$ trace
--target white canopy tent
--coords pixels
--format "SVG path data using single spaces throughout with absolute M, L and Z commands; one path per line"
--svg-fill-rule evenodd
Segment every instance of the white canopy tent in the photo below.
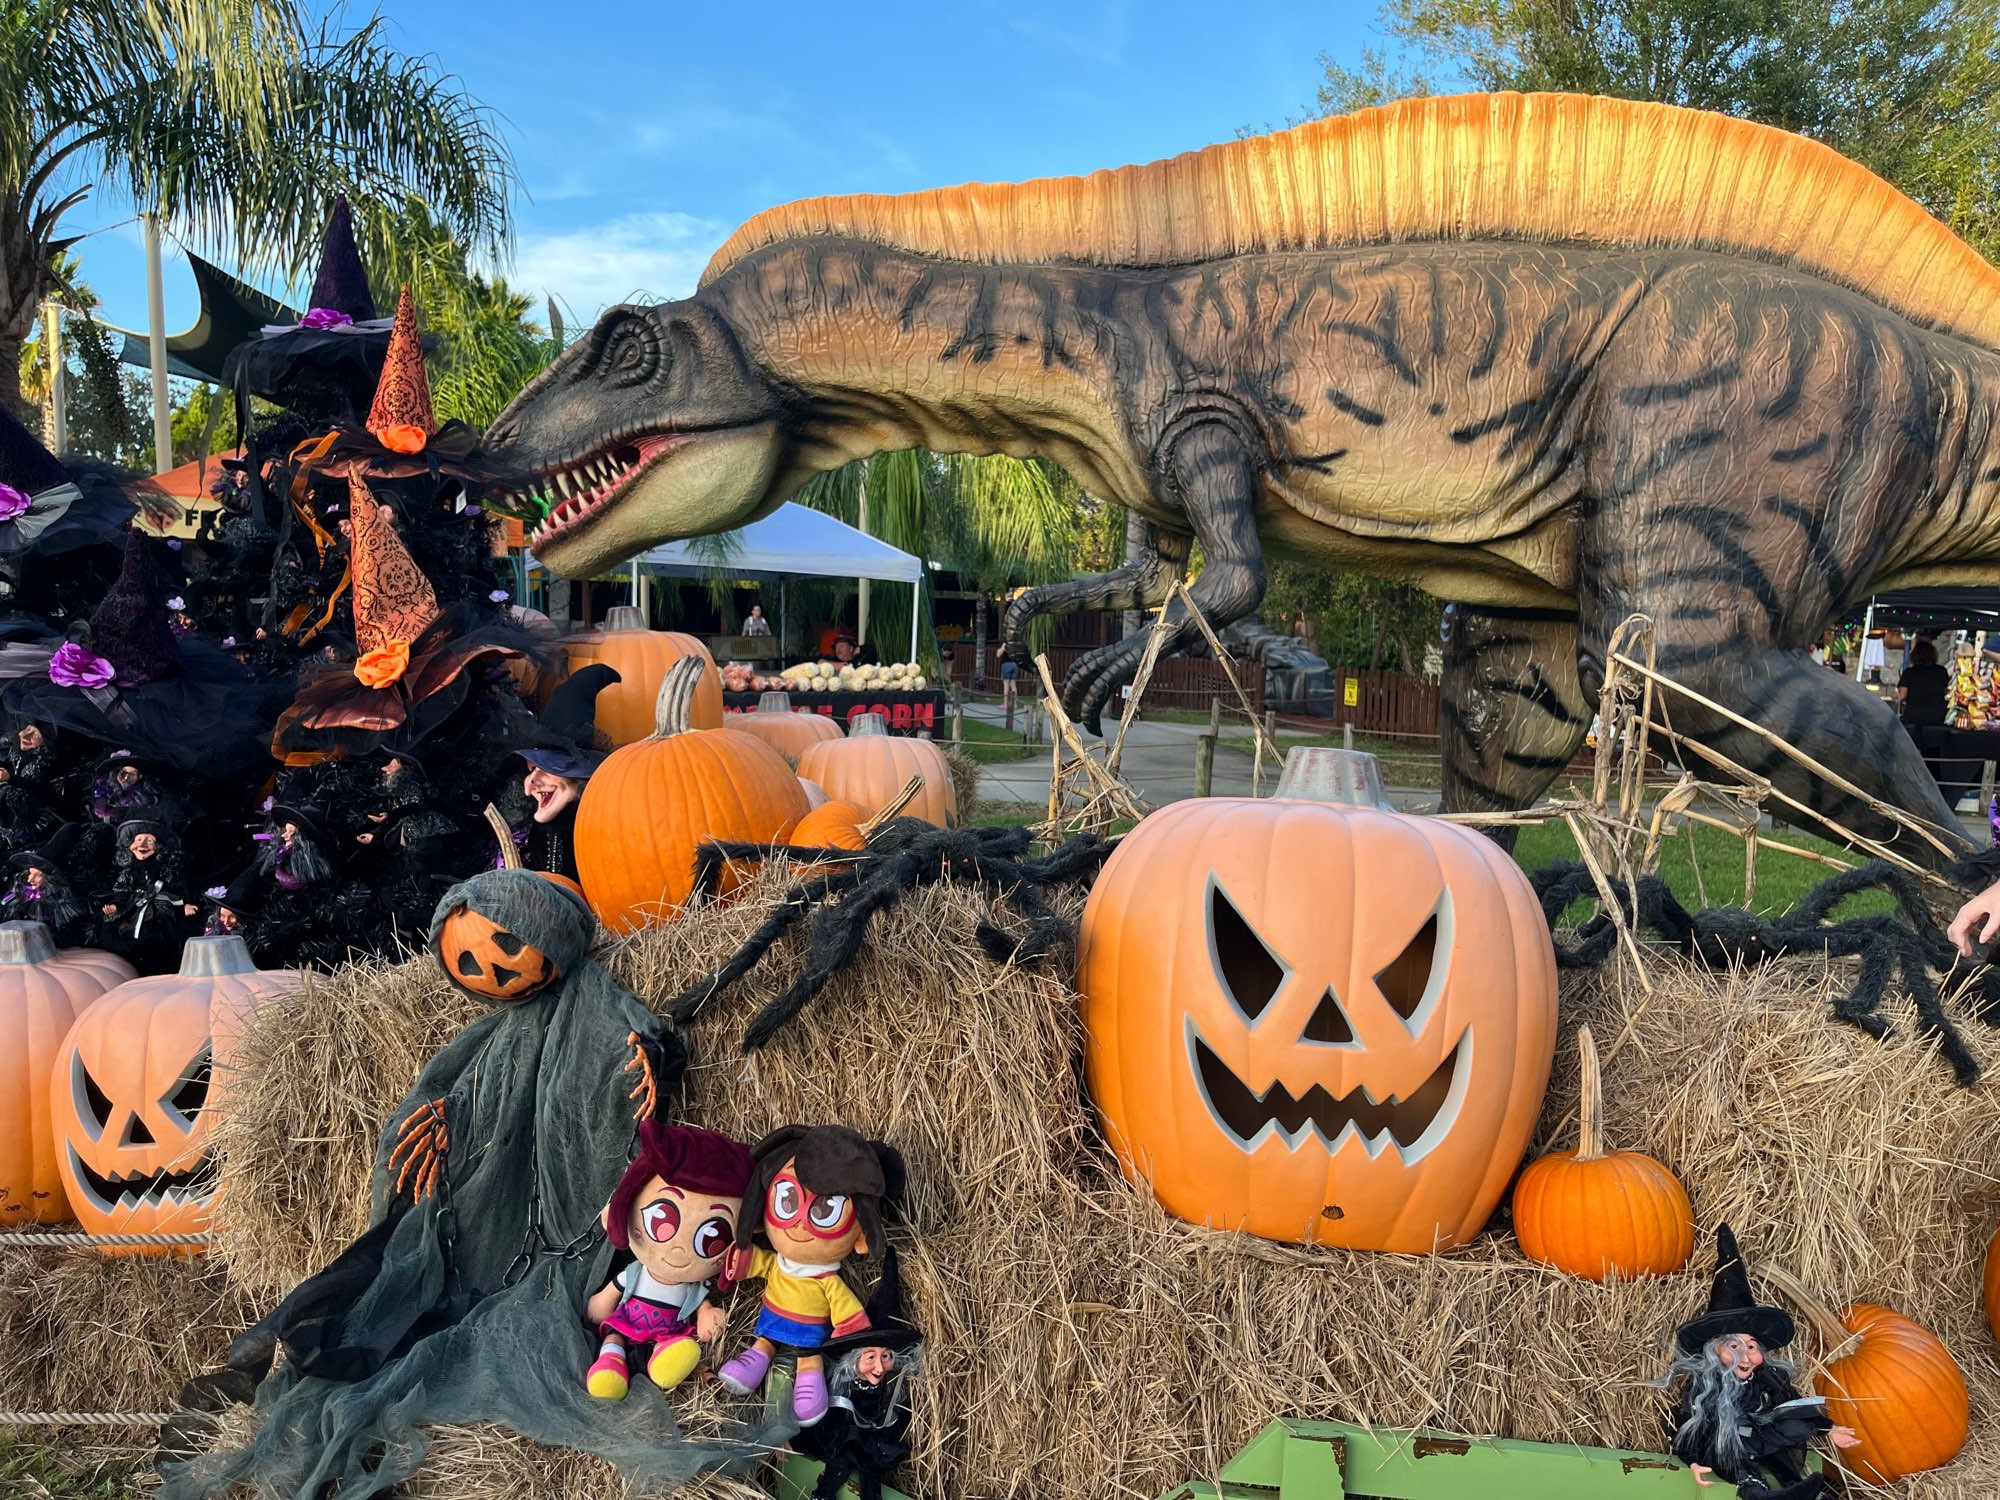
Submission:
M 901 551 L 837 519 L 789 501 L 765 519 L 719 536 L 671 542 L 651 549 L 634 561 L 643 572 L 670 577 L 707 577 L 719 573 L 744 580 L 777 581 L 798 577 L 850 578 L 909 584 L 913 590 L 909 660 L 916 660 L 923 564 L 920 558 Z

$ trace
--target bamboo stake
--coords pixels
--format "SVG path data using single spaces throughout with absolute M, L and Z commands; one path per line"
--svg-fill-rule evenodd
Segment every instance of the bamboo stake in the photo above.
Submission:
M 490 802 L 485 809 L 484 816 L 495 835 L 498 843 L 501 868 L 511 870 L 522 868 L 520 850 L 513 837 L 512 829 L 496 806 Z
M 1137 717 L 1142 697 L 1148 685 L 1165 638 L 1170 629 L 1166 610 L 1163 606 L 1149 632 L 1146 647 L 1132 685 L 1116 737 L 1108 753 L 1105 764 L 1107 771 L 1116 776 L 1129 728 Z
M 1586 838 L 1580 821 L 1574 813 L 1568 813 L 1563 816 L 1576 843 L 1581 857 L 1597 888 L 1602 911 L 1613 924 L 1627 953 L 1632 959 L 1641 988 L 1650 997 L 1652 990 L 1639 949 L 1610 883 Z
M 1206 620 L 1199 607 L 1193 600 L 1184 580 L 1179 580 L 1162 608 L 1170 607 L 1174 597 L 1179 596 L 1224 673 L 1244 715 L 1251 725 L 1260 754 L 1263 748 L 1269 748 L 1275 762 L 1282 765 L 1283 756 L 1279 755 L 1231 667 L 1232 658 Z
M 1852 870 L 1857 866 L 1818 852 L 1772 839 L 1766 840 L 1753 830 L 1750 835 L 1760 849 L 1768 850 L 1819 863 L 1840 871 Z M 1732 833 L 1742 832 L 1742 826 L 1688 809 L 1680 815 L 1690 824 L 1698 823 Z M 1700 898 L 1706 902 L 1704 893 Z

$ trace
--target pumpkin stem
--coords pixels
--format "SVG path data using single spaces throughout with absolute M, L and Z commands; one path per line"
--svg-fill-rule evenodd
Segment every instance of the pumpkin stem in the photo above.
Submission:
M 654 739 L 662 739 L 691 731 L 692 698 L 707 664 L 700 656 L 689 655 L 677 660 L 664 675 L 656 702 Z
M 1822 1346 L 1820 1358 L 1822 1366 L 1859 1349 L 1862 1335 L 1846 1325 L 1839 1315 L 1807 1288 L 1802 1281 L 1782 1266 L 1773 1264 L 1762 1267 L 1762 1278 L 1794 1305 L 1812 1327 Z
M 52 961 L 58 954 L 48 927 L 40 922 L 23 920 L 0 923 L 0 965 L 32 965 Z
M 855 715 L 851 720 L 847 731 L 850 738 L 878 735 L 885 736 L 889 733 L 884 715 L 877 713 L 864 713 Z
M 761 713 L 788 713 L 792 711 L 788 692 L 781 691 L 767 691 L 760 694 L 756 712 Z
M 913 775 L 905 784 L 896 796 L 878 812 L 857 826 L 864 840 L 872 838 L 873 834 L 895 817 L 917 797 L 924 787 L 924 778 L 920 775 Z
M 1323 747 L 1295 746 L 1288 751 L 1274 794 L 1276 798 L 1395 811 L 1383 792 L 1379 761 L 1368 752 Z
M 178 976 L 189 978 L 208 978 L 259 972 L 241 936 L 231 935 L 191 938 L 185 942 Z
M 611 607 L 607 610 L 602 629 L 606 633 L 625 631 L 645 631 L 648 627 L 645 613 L 642 608 L 630 604 Z
M 1605 1156 L 1601 1115 L 1602 1105 L 1602 1081 L 1598 1054 L 1589 1025 L 1581 1025 L 1578 1030 L 1577 1038 L 1581 1069 L 1581 1091 L 1579 1109 L 1579 1147 L 1575 1157 L 1576 1161 L 1595 1161 Z
M 512 870 L 522 868 L 520 850 L 513 837 L 512 830 L 495 804 L 487 803 L 484 816 L 495 835 L 499 848 L 501 868 Z

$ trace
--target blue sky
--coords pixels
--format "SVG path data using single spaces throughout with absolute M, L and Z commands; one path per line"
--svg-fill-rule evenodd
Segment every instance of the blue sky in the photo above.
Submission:
M 382 0 L 397 46 L 436 55 L 500 116 L 520 171 L 519 236 L 508 278 L 525 293 L 556 293 L 577 323 L 637 292 L 660 298 L 688 293 L 711 252 L 742 219 L 779 201 L 831 192 L 891 191 L 1091 170 L 1170 155 L 1298 114 L 1314 94 L 1322 51 L 1352 63 L 1370 40 L 1369 9 L 1257 0 L 1018 0 L 879 5 L 766 3 L 678 5 L 632 0 Z M 144 273 L 129 203 L 89 202 L 70 219 L 74 229 L 105 228 L 81 246 L 87 276 L 115 324 L 145 326 Z M 169 331 L 191 323 L 196 302 L 184 261 L 166 265 Z

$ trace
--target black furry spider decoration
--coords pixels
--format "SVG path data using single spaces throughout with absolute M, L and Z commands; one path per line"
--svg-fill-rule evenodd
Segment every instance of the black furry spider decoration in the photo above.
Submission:
M 1661 877 L 1648 875 L 1636 881 L 1636 909 L 1623 887 L 1614 887 L 1624 919 L 1638 931 L 1650 931 L 1711 968 L 1756 964 L 1791 955 L 1812 954 L 1861 960 L 1852 989 L 1833 1005 L 1833 1016 L 1880 1040 L 1890 1034 L 1890 1023 L 1878 1012 L 1889 981 L 1899 972 L 1916 1005 L 1922 1032 L 1936 1037 L 1961 1086 L 1976 1083 L 1982 1070 L 1942 1004 L 1935 974 L 1947 980 L 1960 957 L 1938 926 L 1915 879 L 1884 862 L 1874 862 L 1821 881 L 1791 912 L 1768 920 L 1744 908 L 1709 908 L 1690 915 Z M 1571 902 L 1598 894 L 1587 868 L 1574 861 L 1550 865 L 1530 874 L 1552 933 Z M 1602 910 L 1579 929 L 1574 943 L 1555 942 L 1559 967 L 1594 967 L 1604 962 L 1617 945 L 1616 928 Z M 1833 913 L 1848 897 L 1877 889 L 1892 896 L 1897 912 L 1833 920 Z M 2000 1018 L 2000 985 L 1992 968 L 1980 966 L 1977 1014 L 1989 1024 Z
M 1073 936 L 1073 926 L 1049 908 L 1043 888 L 1092 873 L 1109 855 L 1114 844 L 1096 835 L 1077 836 L 1039 860 L 1028 858 L 1033 837 L 1026 827 L 940 828 L 917 818 L 896 817 L 876 828 L 862 851 L 732 843 L 704 844 L 697 855 L 696 891 L 712 891 L 723 868 L 732 861 L 762 861 L 776 854 L 832 867 L 791 886 L 770 915 L 730 959 L 673 1003 L 669 1014 L 682 1025 L 725 988 L 751 970 L 789 929 L 810 918 L 807 967 L 796 983 L 762 1007 L 745 1030 L 744 1051 L 757 1050 L 812 1001 L 832 976 L 861 950 L 871 918 L 921 887 L 944 883 L 982 887 L 1027 920 L 1027 931 L 1018 938 L 986 919 L 979 924 L 976 938 L 993 961 L 1034 964 Z

